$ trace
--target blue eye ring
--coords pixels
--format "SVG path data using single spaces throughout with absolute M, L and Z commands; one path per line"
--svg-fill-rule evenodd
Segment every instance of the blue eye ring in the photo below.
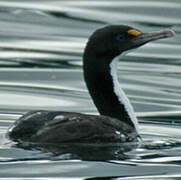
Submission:
M 125 39 L 124 35 L 117 35 L 116 38 L 117 41 L 120 42 L 124 42 L 125 40 Z

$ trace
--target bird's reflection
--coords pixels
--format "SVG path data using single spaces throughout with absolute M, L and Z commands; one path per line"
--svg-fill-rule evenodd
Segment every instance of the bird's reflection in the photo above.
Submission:
M 39 150 L 43 152 L 47 152 L 52 154 L 54 157 L 58 157 L 58 159 L 70 159 L 91 160 L 119 160 L 126 159 L 128 158 L 126 154 L 125 153 L 132 150 L 139 146 L 139 142 L 123 143 L 100 143 L 96 144 L 80 143 L 71 143 L 51 144 L 47 144 L 49 143 L 43 144 L 28 143 L 22 142 L 24 143 L 20 143 L 16 144 L 16 147 L 21 148 L 28 150 Z

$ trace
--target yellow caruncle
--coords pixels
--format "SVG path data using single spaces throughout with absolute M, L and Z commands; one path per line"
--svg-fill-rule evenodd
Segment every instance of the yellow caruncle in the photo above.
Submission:
M 141 33 L 141 32 L 135 29 L 132 29 L 126 32 L 129 34 L 134 36 L 138 36 L 143 33 Z

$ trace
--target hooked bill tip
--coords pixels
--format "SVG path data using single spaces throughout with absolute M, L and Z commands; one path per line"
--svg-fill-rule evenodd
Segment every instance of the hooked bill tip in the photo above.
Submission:
M 174 30 L 165 30 L 164 35 L 165 33 L 165 37 L 171 37 L 176 35 L 174 34 L 176 34 Z

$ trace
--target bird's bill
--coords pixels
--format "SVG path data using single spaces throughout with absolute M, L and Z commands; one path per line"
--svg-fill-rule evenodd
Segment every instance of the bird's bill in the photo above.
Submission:
M 151 41 L 158 40 L 158 39 L 162 39 L 171 37 L 175 35 L 175 32 L 172 30 L 160 30 L 162 31 L 158 31 L 149 33 L 143 33 L 140 35 L 134 38 L 132 42 L 134 46 L 135 45 L 136 46 L 140 46 Z

